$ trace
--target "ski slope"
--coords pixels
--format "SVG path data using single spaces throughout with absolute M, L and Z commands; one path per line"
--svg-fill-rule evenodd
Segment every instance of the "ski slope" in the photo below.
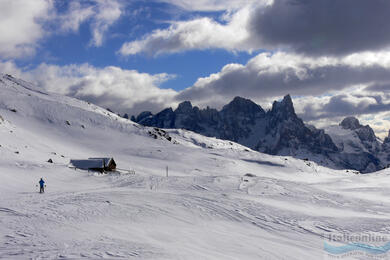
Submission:
M 68 258 L 151 259 L 319 259 L 327 257 L 323 244 L 329 234 L 373 234 L 387 237 L 390 230 L 390 171 L 386 170 L 376 173 L 363 175 L 321 167 L 312 162 L 262 154 L 235 143 L 201 136 L 185 130 L 167 130 L 163 132 L 157 129 L 143 127 L 91 104 L 71 98 L 43 92 L 31 84 L 5 75 L 0 75 L 0 259 L 47 259 Z M 121 174 L 101 175 L 68 167 L 69 159 L 113 156 L 119 169 L 134 170 L 136 174 Z M 36 186 L 42 176 L 47 183 L 46 194 L 39 194 Z M 50 158 L 54 163 L 47 163 Z

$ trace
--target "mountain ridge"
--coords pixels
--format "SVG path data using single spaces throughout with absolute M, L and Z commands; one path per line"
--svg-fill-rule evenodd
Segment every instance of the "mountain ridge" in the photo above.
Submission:
M 339 125 L 339 129 L 332 131 L 325 129 L 318 129 L 313 126 L 308 126 L 296 114 L 291 96 L 287 94 L 281 101 L 274 101 L 270 110 L 266 111 L 259 105 L 249 99 L 237 96 L 220 110 L 210 108 L 200 109 L 196 106 L 192 106 L 191 101 L 183 101 L 175 110 L 167 108 L 153 115 L 150 111 L 145 111 L 136 116 L 132 117 L 135 122 L 147 126 L 166 128 L 178 128 L 189 130 L 207 136 L 221 139 L 234 141 L 257 151 L 273 155 L 293 156 L 302 159 L 309 159 L 325 166 L 340 169 L 351 169 L 363 172 L 373 172 L 384 168 L 389 164 L 390 154 L 390 141 L 381 144 L 370 126 L 364 126 L 354 117 L 347 117 Z M 338 131 L 356 137 L 353 142 L 347 137 L 348 143 L 342 143 L 338 139 Z

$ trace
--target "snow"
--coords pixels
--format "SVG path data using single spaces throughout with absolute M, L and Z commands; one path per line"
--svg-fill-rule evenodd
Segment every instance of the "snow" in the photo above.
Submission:
M 172 141 L 160 135 L 156 129 L 143 127 L 91 104 L 63 96 L 37 92 L 37 88 L 22 81 L 0 75 L 0 255 L 0 259 L 112 258 L 169 259 L 320 259 L 327 256 L 324 246 L 325 237 L 330 234 L 374 234 L 387 236 L 390 230 L 390 170 L 363 175 L 329 169 L 308 161 L 262 154 L 235 143 L 206 137 L 185 130 L 166 130 Z M 135 174 L 117 174 L 105 175 L 68 168 L 70 158 L 114 157 L 119 169 L 135 170 Z M 36 186 L 42 176 L 46 182 L 46 193 L 40 195 Z M 168 165 L 168 178 L 165 172 Z M 46 162 L 51 158 L 54 163 Z
M 104 169 L 104 161 L 100 159 L 81 160 L 77 160 L 71 159 L 70 162 L 71 166 L 73 166 L 79 169 L 87 170 L 90 169 L 96 169 L 101 168 L 99 169 Z
M 338 125 L 332 125 L 334 126 L 330 126 L 325 129 L 326 134 L 330 135 L 333 141 L 337 147 L 347 153 L 369 152 L 362 143 L 356 133 L 349 129 L 345 129 Z

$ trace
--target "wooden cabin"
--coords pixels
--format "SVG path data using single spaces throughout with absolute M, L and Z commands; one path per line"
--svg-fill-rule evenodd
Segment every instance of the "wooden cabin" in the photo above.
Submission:
M 89 158 L 89 160 L 101 160 L 103 163 L 103 167 L 104 171 L 115 171 L 116 169 L 116 163 L 114 159 L 115 158 L 109 157 L 107 158 Z
M 88 158 L 90 159 L 78 160 L 70 160 L 70 164 L 75 168 L 84 170 L 101 172 L 102 173 L 107 171 L 107 172 L 116 170 L 116 163 L 114 159 L 112 158 Z

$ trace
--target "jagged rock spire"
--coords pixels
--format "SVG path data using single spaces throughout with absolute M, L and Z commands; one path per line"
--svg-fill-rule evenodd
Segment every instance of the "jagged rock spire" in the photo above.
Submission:
M 249 99 L 244 98 L 237 96 L 228 104 L 223 107 L 222 111 L 225 113 L 227 112 L 232 113 L 245 113 L 250 114 L 261 113 L 265 113 L 261 106 L 260 106 Z
M 278 101 L 274 101 L 270 113 L 276 118 L 280 120 L 280 119 L 297 118 L 291 97 L 289 94 L 285 96 L 284 96 L 283 100 L 279 102 Z
M 387 138 L 386 136 L 383 142 L 385 144 L 389 144 L 390 142 L 390 130 L 389 130 Z
M 348 129 L 353 130 L 363 127 L 362 126 L 357 118 L 353 117 L 346 117 L 340 124 L 344 129 Z
M 175 111 L 175 112 L 186 113 L 191 112 L 193 108 L 191 102 L 189 101 L 185 101 L 180 103 Z

